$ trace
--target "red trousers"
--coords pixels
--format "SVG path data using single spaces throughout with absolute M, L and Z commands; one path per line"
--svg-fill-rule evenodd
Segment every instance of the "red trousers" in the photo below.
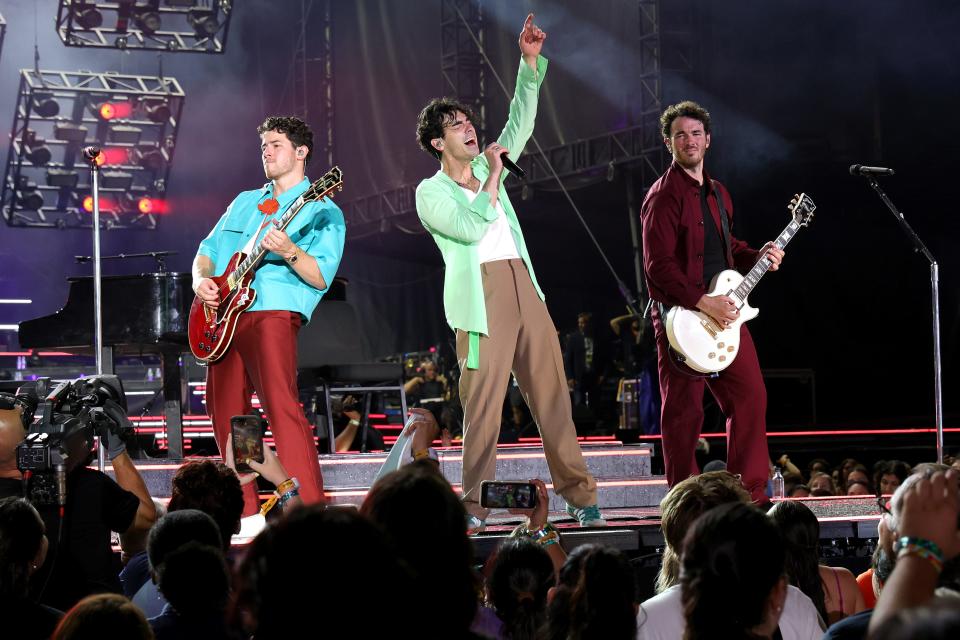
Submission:
M 300 314 L 288 311 L 262 311 L 241 313 L 230 347 L 223 358 L 207 368 L 206 403 L 220 453 L 224 454 L 232 416 L 250 414 L 252 410 L 250 399 L 252 392 L 256 391 L 274 438 L 278 457 L 289 474 L 300 481 L 300 497 L 307 504 L 325 501 L 321 472 L 312 429 L 308 423 L 300 406 L 296 382 L 297 374 L 297 336 L 301 323 Z M 255 482 L 244 485 L 244 517 L 260 510 Z
M 767 397 L 754 344 L 746 325 L 741 326 L 739 353 L 733 363 L 716 378 L 693 377 L 679 372 L 669 360 L 668 341 L 661 324 L 656 322 L 656 334 L 658 353 L 658 364 L 662 402 L 661 424 L 663 452 L 668 483 L 671 487 L 690 476 L 700 473 L 694 456 L 703 421 L 703 399 L 704 383 L 709 388 L 726 418 L 727 444 L 727 471 L 741 475 L 742 483 L 755 501 L 763 500 L 769 476 L 769 453 L 767 448 L 765 416 Z

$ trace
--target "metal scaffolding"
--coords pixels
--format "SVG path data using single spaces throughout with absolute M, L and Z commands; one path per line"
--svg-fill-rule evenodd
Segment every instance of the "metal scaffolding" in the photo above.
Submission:
M 334 86 L 331 0 L 323 0 L 320 11 L 314 11 L 314 0 L 301 0 L 301 30 L 294 62 L 294 100 L 299 116 L 308 122 L 314 118 L 318 135 L 313 154 L 313 159 L 319 158 L 324 167 L 334 167 Z
M 9 226 L 68 228 L 92 226 L 85 201 L 90 194 L 90 176 L 80 152 L 88 145 L 101 148 L 101 221 L 104 228 L 156 228 L 157 212 L 151 203 L 162 198 L 167 186 L 185 95 L 178 81 L 172 77 L 128 75 L 112 73 L 51 71 L 23 69 L 21 77 L 0 197 L 0 211 Z
M 59 0 L 55 29 L 66 46 L 128 50 L 149 50 L 219 54 L 224 52 L 233 10 L 233 0 L 165 0 L 165 6 L 160 6 L 160 0 L 116 0 L 109 2 L 90 0 Z
M 482 0 L 442 0 L 440 25 L 441 39 L 441 64 L 442 90 L 444 94 L 455 98 L 473 109 L 476 117 L 474 124 L 480 140 L 488 140 L 486 129 L 486 85 L 485 62 L 471 34 L 477 38 L 482 45 L 485 41 Z
M 6 32 L 7 24 L 1 13 L 0 15 L 0 54 L 2 54 L 3 45 L 5 37 Z
M 517 162 L 528 173 L 521 183 L 511 180 L 511 190 L 518 190 L 555 180 L 547 164 L 552 165 L 562 180 L 622 168 L 628 177 L 628 190 L 633 189 L 636 178 L 644 192 L 661 174 L 666 163 L 665 150 L 659 128 L 659 117 L 663 107 L 663 71 L 689 72 L 694 66 L 695 52 L 693 0 L 672 0 L 669 4 L 670 29 L 664 29 L 663 0 L 638 0 L 639 25 L 640 95 L 636 111 L 639 122 L 630 127 L 571 142 L 538 152 L 525 152 Z M 476 108 L 481 120 L 484 113 L 485 87 L 483 59 L 458 13 L 462 13 L 482 43 L 483 19 L 480 0 L 442 0 L 441 5 L 441 25 L 442 45 L 441 66 L 445 89 L 462 101 Z M 349 224 L 369 224 L 415 213 L 414 191 L 417 183 L 413 183 L 349 201 L 342 206 Z M 635 193 L 628 195 L 632 219 L 636 217 Z M 380 225 L 383 230 L 390 229 L 389 225 Z

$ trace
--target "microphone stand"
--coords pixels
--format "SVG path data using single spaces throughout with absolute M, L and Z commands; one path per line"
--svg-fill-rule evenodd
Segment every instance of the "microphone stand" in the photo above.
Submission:
M 102 320 L 101 279 L 100 232 L 100 216 L 99 189 L 100 167 L 96 161 L 98 154 L 91 157 L 84 152 L 84 156 L 91 168 L 92 195 L 93 201 L 93 231 L 94 301 L 94 320 L 95 324 L 94 341 L 96 368 L 97 375 L 103 375 Z M 101 437 L 97 435 L 98 447 L 98 470 L 103 473 L 106 465 L 106 451 Z
M 942 464 L 944 456 L 943 418 L 942 401 L 942 377 L 940 331 L 939 292 L 939 275 L 938 264 L 932 254 L 879 185 L 875 177 L 871 174 L 863 174 L 868 183 L 877 193 L 882 201 L 893 214 L 915 246 L 915 251 L 922 253 L 930 263 L 930 270 L 932 305 L 932 320 L 934 359 L 934 371 L 935 415 L 937 461 Z

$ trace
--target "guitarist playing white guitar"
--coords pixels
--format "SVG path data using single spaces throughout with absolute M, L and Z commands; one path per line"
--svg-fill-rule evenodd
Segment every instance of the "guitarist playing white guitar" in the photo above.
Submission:
M 300 498 L 306 504 L 326 501 L 312 428 L 306 420 L 297 395 L 297 332 L 308 321 L 336 273 L 344 247 L 345 225 L 342 212 L 327 195 L 340 184 L 339 169 L 331 169 L 329 187 L 325 187 L 327 176 L 313 184 L 305 178 L 305 168 L 313 150 L 313 135 L 308 125 L 296 117 L 269 117 L 258 129 L 262 165 L 268 181 L 262 188 L 240 192 L 199 247 L 193 266 L 195 301 L 191 310 L 189 338 L 193 354 L 207 364 L 206 405 L 221 454 L 225 458 L 232 416 L 251 414 L 250 395 L 255 390 L 275 438 L 277 454 L 285 468 L 298 480 Z M 244 488 L 244 516 L 260 511 L 254 483 L 246 483 Z M 226 334 L 219 331 L 231 322 L 235 322 Z
M 711 142 L 709 113 L 700 105 L 687 101 L 668 107 L 660 118 L 663 140 L 674 161 L 648 191 L 641 210 L 645 278 L 653 304 L 652 318 L 657 340 L 660 387 L 662 399 L 661 425 L 666 473 L 670 487 L 699 472 L 694 454 L 703 421 L 703 385 L 707 385 L 727 419 L 728 446 L 727 470 L 739 474 L 755 502 L 765 502 L 769 460 L 765 432 L 766 393 L 754 345 L 746 326 L 739 326 L 740 342 L 736 357 L 723 371 L 709 378 L 681 371 L 669 346 L 664 314 L 673 306 L 699 310 L 721 331 L 740 320 L 739 302 L 724 293 L 707 291 L 712 278 L 727 268 L 747 273 L 762 255 L 769 261 L 769 270 L 778 270 L 785 253 L 771 241 L 758 252 L 731 234 L 733 207 L 727 190 L 704 170 L 704 156 Z

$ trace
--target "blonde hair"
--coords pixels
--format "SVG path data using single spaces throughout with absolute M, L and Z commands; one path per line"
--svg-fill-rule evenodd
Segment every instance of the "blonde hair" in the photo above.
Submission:
M 716 471 L 705 473 L 685 479 L 672 488 L 660 503 L 661 515 L 661 528 L 666 544 L 664 549 L 661 568 L 656 581 L 656 590 L 658 594 L 679 582 L 680 558 L 684 537 L 700 515 L 719 505 L 734 502 L 751 503 L 751 498 L 738 477 L 726 471 Z

